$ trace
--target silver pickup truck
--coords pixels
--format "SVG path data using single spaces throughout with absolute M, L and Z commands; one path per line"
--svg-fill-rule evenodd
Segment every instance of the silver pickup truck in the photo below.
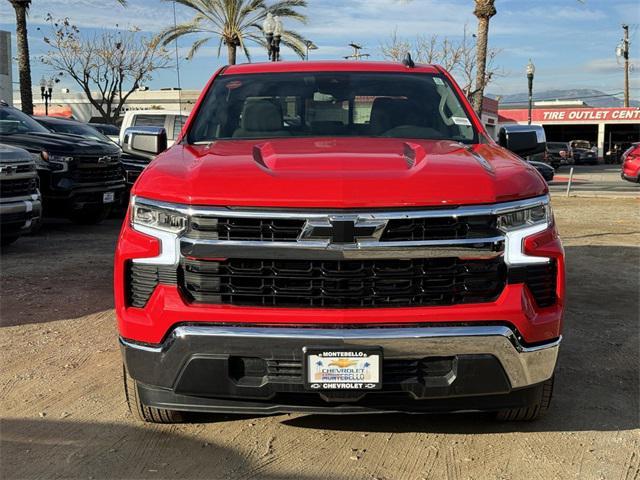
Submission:
M 42 208 L 38 177 L 35 162 L 30 153 L 20 148 L 0 144 L 0 234 L 2 246 L 12 243 L 21 235 L 30 232 L 40 224 Z

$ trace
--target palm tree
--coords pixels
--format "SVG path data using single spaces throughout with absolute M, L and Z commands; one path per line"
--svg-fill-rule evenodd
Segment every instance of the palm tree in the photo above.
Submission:
M 28 114 L 33 114 L 33 109 L 32 86 L 30 64 L 29 49 L 27 35 L 27 24 L 26 19 L 31 0 L 9 0 L 15 11 L 16 17 L 16 30 L 18 57 L 18 65 L 20 89 L 22 111 Z
M 475 0 L 475 5 L 474 14 L 478 20 L 476 54 L 477 59 L 476 72 L 476 92 L 473 101 L 473 105 L 476 112 L 480 115 L 481 114 L 484 91 L 487 78 L 486 72 L 488 41 L 489 25 L 490 18 L 494 16 L 497 12 L 494 4 L 495 0 Z
M 247 42 L 253 42 L 264 46 L 265 42 L 262 30 L 262 24 L 268 13 L 284 18 L 289 18 L 297 21 L 306 22 L 306 16 L 296 10 L 308 6 L 306 0 L 277 0 L 269 5 L 265 0 L 174 0 L 178 3 L 194 10 L 196 14 L 190 21 L 169 27 L 162 31 L 157 37 L 161 44 L 166 45 L 182 36 L 192 34 L 205 34 L 193 43 L 187 55 L 187 59 L 191 59 L 196 52 L 205 44 L 215 38 L 218 39 L 218 57 L 223 45 L 227 46 L 228 64 L 236 64 L 237 48 L 241 47 L 247 59 L 251 62 L 251 57 L 248 49 Z M 305 55 L 305 45 L 306 39 L 296 32 L 289 30 L 285 30 L 282 36 L 282 43 L 290 48 L 303 59 Z

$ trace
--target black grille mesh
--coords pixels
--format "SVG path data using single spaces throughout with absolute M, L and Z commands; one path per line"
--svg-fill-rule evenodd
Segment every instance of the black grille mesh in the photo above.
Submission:
M 433 217 L 409 219 L 393 219 L 389 221 L 380 241 L 416 241 L 431 240 L 485 238 L 502 235 L 496 228 L 496 216 L 487 216 L 451 217 Z
M 246 218 L 212 218 L 195 216 L 191 220 L 188 235 L 195 238 L 204 238 L 231 241 L 282 241 L 295 242 L 302 231 L 304 220 L 274 219 L 262 218 L 258 219 Z
M 119 163 L 113 164 L 106 164 L 103 166 L 99 166 L 96 164 L 80 164 L 73 173 L 74 180 L 79 183 L 95 183 L 119 181 L 124 181 L 124 176 L 123 171 Z
M 229 259 L 222 261 L 183 259 L 181 285 L 183 290 L 192 301 L 203 303 L 263 306 L 273 306 L 342 308 L 355 307 L 445 305 L 493 301 L 502 291 L 506 282 L 506 271 L 501 258 L 486 260 L 465 260 L 454 258 L 382 260 L 277 260 Z
M 383 380 L 385 384 L 397 384 L 405 382 L 417 382 L 424 383 L 430 378 L 444 377 L 454 369 L 455 357 L 426 357 L 428 358 L 408 359 L 385 358 L 383 362 Z M 287 380 L 293 380 L 301 382 L 303 378 L 303 365 L 300 359 L 265 359 L 254 357 L 230 357 L 229 362 L 230 375 L 234 378 L 238 379 L 249 376 L 258 377 L 267 376 L 270 381 Z
M 20 179 L 8 179 L 0 181 L 0 197 L 5 198 L 30 195 L 31 194 L 36 193 L 38 186 L 38 182 L 37 178 L 22 178 Z
M 175 285 L 177 282 L 177 271 L 175 267 L 171 266 L 162 266 L 150 265 L 128 262 L 126 268 L 127 302 L 129 306 L 141 308 L 144 307 L 158 284 L 164 284 Z
M 547 307 L 555 304 L 557 299 L 556 297 L 557 281 L 557 265 L 555 260 L 547 264 L 535 265 L 530 265 L 526 267 L 526 276 L 525 283 L 531 292 L 539 307 Z

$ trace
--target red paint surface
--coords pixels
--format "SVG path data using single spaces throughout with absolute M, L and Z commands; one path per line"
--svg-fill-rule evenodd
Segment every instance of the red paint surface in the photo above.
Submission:
M 303 208 L 379 208 L 486 204 L 531 197 L 547 193 L 546 183 L 533 167 L 498 146 L 490 139 L 456 83 L 451 80 L 483 142 L 469 147 L 449 141 L 408 140 L 385 138 L 285 138 L 268 140 L 225 140 L 206 145 L 176 145 L 161 155 L 143 172 L 133 189 L 134 194 L 159 200 L 194 205 Z M 118 245 L 115 262 L 115 298 L 120 334 L 126 338 L 149 343 L 159 343 L 175 324 L 186 322 L 214 322 L 280 324 L 387 324 L 437 322 L 474 322 L 501 321 L 517 327 L 527 342 L 537 342 L 557 337 L 561 330 L 564 288 L 563 254 L 556 233 L 545 234 L 527 243 L 530 254 L 554 256 L 559 262 L 558 293 L 560 300 L 554 307 L 538 308 L 524 284 L 508 285 L 496 302 L 442 307 L 354 309 L 312 309 L 193 305 L 186 301 L 175 286 L 158 286 L 144 309 L 126 307 L 124 263 L 130 259 L 158 255 L 158 242 L 131 229 L 125 220 Z M 185 133 L 216 75 L 268 72 L 308 71 L 366 71 L 399 72 L 408 71 L 402 64 L 366 62 L 280 62 L 232 66 L 216 72 L 203 92 L 184 128 Z M 411 73 L 440 73 L 450 78 L 448 73 L 435 66 L 418 66 Z M 415 158 L 407 162 L 407 152 Z M 478 155 L 485 159 L 487 164 L 478 160 Z
M 158 157 L 142 174 L 133 189 L 133 194 L 165 201 L 201 205 L 235 206 L 364 208 L 457 205 L 491 203 L 535 196 L 547 193 L 546 182 L 516 156 L 495 145 L 475 145 L 474 151 L 486 159 L 491 166 L 489 171 L 462 145 L 448 141 L 411 140 L 411 144 L 424 150 L 426 157 L 409 169 L 405 155 L 406 142 L 401 139 L 379 138 L 282 138 L 269 140 L 225 140 L 206 145 L 176 145 Z M 254 158 L 254 146 L 260 147 L 262 160 Z
M 636 181 L 640 180 L 640 143 L 627 153 L 622 165 L 622 172 L 627 178 L 632 180 L 636 178 Z

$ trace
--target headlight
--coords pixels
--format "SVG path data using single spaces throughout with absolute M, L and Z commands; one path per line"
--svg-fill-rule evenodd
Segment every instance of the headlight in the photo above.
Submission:
M 180 233 L 186 228 L 187 222 L 187 216 L 173 210 L 161 208 L 142 203 L 137 203 L 134 197 L 132 203 L 131 224 L 152 228 L 173 233 Z
M 42 154 L 41 155 L 42 159 L 48 162 L 61 162 L 63 163 L 70 162 L 74 159 L 73 158 L 72 156 L 54 155 L 50 154 L 45 150 L 40 153 Z
M 499 215 L 498 217 L 497 224 L 498 228 L 506 232 L 542 224 L 550 224 L 552 215 L 549 203 L 533 207 L 514 211 Z

